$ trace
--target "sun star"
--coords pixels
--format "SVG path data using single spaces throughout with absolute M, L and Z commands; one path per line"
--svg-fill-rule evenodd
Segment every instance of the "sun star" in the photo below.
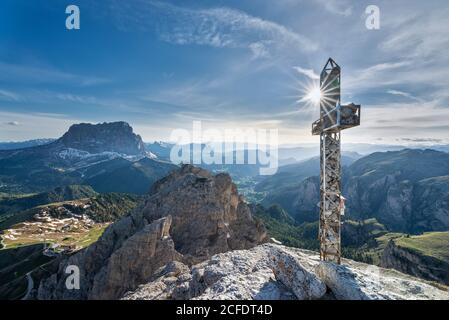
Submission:
M 316 105 L 319 105 L 322 95 L 320 88 L 318 86 L 314 86 L 310 88 L 304 99 L 307 100 Z

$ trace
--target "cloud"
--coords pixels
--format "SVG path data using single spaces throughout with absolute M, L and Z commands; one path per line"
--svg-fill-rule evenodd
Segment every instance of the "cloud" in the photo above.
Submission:
M 401 138 L 400 140 L 408 142 L 423 142 L 440 143 L 444 141 L 442 139 L 426 138 Z
M 397 75 L 397 70 L 403 70 L 404 68 L 412 65 L 412 62 L 408 61 L 394 61 L 390 62 L 379 63 L 359 70 L 352 71 L 349 77 L 343 78 L 344 85 L 348 87 L 350 91 L 351 90 L 356 90 L 377 87 L 385 85 L 394 84 L 401 82 L 397 77 L 393 77 L 391 72 L 396 72 Z
M 397 90 L 388 90 L 387 93 L 394 95 L 402 96 L 410 99 L 418 101 L 422 101 L 422 99 L 416 97 L 409 93 Z
M 299 73 L 304 75 L 309 78 L 313 80 L 317 80 L 321 78 L 320 77 L 319 75 L 315 73 L 313 69 L 305 69 L 298 66 L 293 67 L 293 69 L 297 71 Z
M 347 17 L 351 15 L 352 13 L 352 7 L 348 5 L 346 1 L 342 0 L 315 0 L 318 4 L 322 5 L 327 11 L 334 14 L 341 15 Z
M 120 1 L 114 3 L 114 10 L 121 13 L 115 15 L 119 27 L 130 28 L 137 28 L 147 30 L 155 30 L 163 41 L 180 45 L 203 45 L 220 48 L 249 48 L 251 52 L 257 54 L 261 57 L 266 57 L 268 52 L 279 54 L 289 52 L 312 52 L 318 50 L 318 45 L 307 37 L 291 30 L 280 24 L 251 15 L 239 10 L 224 7 L 201 9 L 192 9 L 156 1 L 143 2 L 139 4 L 139 11 Z
M 447 35 L 447 31 L 449 27 L 449 21 L 447 18 L 449 14 L 449 7 L 442 5 L 436 10 L 428 10 L 428 8 L 424 8 L 418 11 L 415 7 L 413 12 L 407 15 L 404 11 L 408 8 L 402 8 L 401 16 L 403 16 L 399 25 L 394 28 L 394 32 L 391 32 L 385 40 L 380 45 L 381 49 L 389 53 L 399 53 L 403 56 L 410 58 L 422 59 L 427 58 L 444 58 L 448 56 L 445 54 L 449 49 L 449 41 Z M 396 19 L 396 15 L 392 16 Z
M 68 128 L 72 124 L 81 122 L 83 121 L 62 117 L 62 118 L 44 114 L 36 114 L 31 112 L 27 113 L 10 112 L 0 111 L 0 119 L 5 119 L 7 122 L 0 132 L 0 141 L 16 141 L 40 138 L 45 138 L 60 137 Z M 17 128 L 17 124 L 21 126 Z
M 10 91 L 0 89 L 0 99 L 3 99 L 9 101 L 14 101 L 16 102 L 21 100 L 21 97 L 17 94 Z
M 13 82 L 27 83 L 30 82 L 35 84 L 38 83 L 68 83 L 76 84 L 83 87 L 86 87 L 109 83 L 110 79 L 92 76 L 87 76 L 65 72 L 54 68 L 45 68 L 28 65 L 21 65 L 5 63 L 0 61 L 0 81 L 4 81 L 8 83 Z M 0 91 L 0 96 L 10 96 L 8 97 L 17 99 L 19 98 L 6 91 Z
M 345 141 L 352 141 L 356 140 L 363 141 L 368 141 L 380 137 L 391 143 L 397 143 L 397 139 L 405 137 L 409 139 L 421 139 L 424 135 L 429 139 L 441 139 L 448 142 L 447 133 L 448 127 L 447 120 L 449 117 L 449 108 L 439 107 L 435 101 L 428 102 L 405 102 L 375 105 L 366 105 L 362 106 L 362 117 L 360 126 L 345 132 Z
M 270 57 L 269 51 L 268 50 L 264 44 L 260 42 L 250 43 L 249 47 L 253 54 L 253 58 L 255 59 L 260 58 L 266 58 Z

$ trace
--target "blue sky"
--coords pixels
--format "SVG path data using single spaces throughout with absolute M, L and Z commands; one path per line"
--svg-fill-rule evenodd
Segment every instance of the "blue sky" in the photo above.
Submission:
M 281 0 L 195 1 L 105 0 L 101 1 L 23 0 L 2 0 L 0 4 L 0 141 L 60 136 L 71 123 L 125 120 L 147 141 L 166 140 L 175 128 L 191 128 L 193 120 L 202 120 L 204 127 L 225 128 L 278 128 L 280 143 L 297 143 L 316 142 L 317 138 L 310 135 L 311 122 L 319 116 L 317 108 L 298 101 L 304 93 L 302 87 L 316 81 L 316 76 L 330 55 L 342 66 L 343 102 L 362 103 L 362 126 L 344 132 L 344 141 L 380 143 L 449 143 L 449 37 L 449 6 L 446 0 L 412 1 Z M 78 5 L 81 12 L 81 29 L 68 31 L 65 27 L 65 8 L 70 4 Z M 365 26 L 365 7 L 371 3 L 380 7 L 381 30 L 368 30 Z

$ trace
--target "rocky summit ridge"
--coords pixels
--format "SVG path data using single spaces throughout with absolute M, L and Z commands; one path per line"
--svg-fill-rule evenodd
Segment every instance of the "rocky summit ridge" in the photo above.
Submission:
M 394 271 L 344 259 L 342 266 L 321 262 L 315 252 L 268 243 L 265 228 L 253 215 L 250 208 L 237 191 L 228 174 L 213 175 L 209 172 L 189 165 L 185 165 L 154 184 L 145 201 L 128 215 L 106 229 L 98 241 L 87 248 L 59 262 L 58 271 L 43 279 L 34 295 L 39 299 L 268 299 L 449 299 L 447 288 Z M 70 264 L 80 268 L 80 290 L 70 290 L 66 288 L 66 269 Z
M 211 259 L 190 267 L 178 262 L 172 262 L 159 269 L 147 284 L 140 285 L 137 289 L 124 295 L 123 299 L 130 300 L 174 299 L 219 300 L 251 299 L 260 300 L 310 300 L 323 299 L 352 300 L 406 300 L 449 299 L 449 293 L 445 287 L 438 287 L 433 284 L 398 272 L 344 259 L 342 266 L 320 261 L 316 252 L 269 243 L 246 250 L 238 250 L 214 255 Z
M 90 153 L 98 153 L 107 151 L 130 155 L 137 155 L 145 153 L 145 146 L 140 135 L 135 134 L 132 127 L 128 123 L 121 121 L 117 122 L 93 124 L 87 123 L 74 124 L 69 129 L 56 143 L 61 144 L 65 147 L 86 151 Z

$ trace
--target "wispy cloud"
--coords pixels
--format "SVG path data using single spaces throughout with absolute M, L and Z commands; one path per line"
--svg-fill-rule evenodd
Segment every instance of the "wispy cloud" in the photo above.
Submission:
M 10 101 L 14 101 L 16 102 L 22 100 L 19 94 L 6 90 L 0 89 L 0 99 Z
M 387 93 L 394 95 L 405 97 L 410 99 L 418 101 L 422 101 L 423 100 L 419 98 L 414 96 L 411 94 L 410 93 L 397 90 L 388 90 Z
M 217 47 L 242 48 L 249 48 L 252 53 L 256 52 L 261 57 L 265 57 L 270 52 L 279 54 L 284 50 L 304 52 L 311 52 L 317 50 L 318 44 L 303 35 L 293 31 L 282 25 L 274 22 L 250 15 L 242 11 L 224 7 L 201 9 L 192 9 L 156 1 L 141 2 L 139 12 L 120 1 L 115 3 L 115 7 L 121 14 L 116 17 L 116 21 L 127 28 L 134 26 L 138 28 L 149 28 L 156 29 L 161 39 L 168 42 L 180 45 L 196 44 Z
M 262 58 L 266 58 L 270 57 L 270 55 L 269 51 L 264 43 L 260 42 L 250 43 L 249 47 L 253 54 L 253 58 L 255 59 Z
M 436 10 L 429 11 L 429 10 L 414 11 L 405 17 L 404 9 L 399 19 L 402 23 L 395 28 L 380 45 L 381 49 L 389 53 L 393 52 L 409 58 L 413 58 L 422 59 L 427 58 L 435 59 L 447 57 L 446 53 L 449 49 L 449 40 L 447 36 L 447 31 L 449 27 L 449 21 L 447 18 L 449 14 L 449 8 L 444 5 L 439 6 L 435 4 Z
M 346 17 L 351 15 L 352 13 L 352 8 L 348 3 L 346 0 L 315 0 L 318 4 L 322 6 L 329 12 L 334 14 L 341 15 Z
M 29 83 L 37 84 L 40 83 L 59 83 L 73 84 L 81 86 L 91 86 L 109 83 L 109 79 L 99 77 L 80 75 L 62 71 L 55 68 L 47 67 L 40 67 L 29 65 L 25 65 L 11 64 L 3 62 L 0 62 L 0 81 L 10 82 Z M 9 93 L 9 97 L 15 97 Z M 9 92 L 3 91 L 4 94 Z M 2 95 L 1 91 L 0 95 Z
M 397 139 L 399 140 L 407 142 L 412 142 L 419 143 L 426 142 L 435 143 L 439 143 L 443 142 L 443 139 L 425 138 L 400 138 L 402 139 Z
M 315 73 L 313 69 L 305 69 L 301 67 L 297 66 L 296 66 L 292 68 L 298 72 L 298 73 L 302 74 L 311 79 L 314 80 L 320 79 L 320 77 L 319 75 Z
M 395 84 L 399 81 L 397 77 L 392 77 L 392 71 L 393 73 L 412 65 L 411 61 L 393 61 L 376 64 L 371 66 L 360 70 L 354 70 L 350 76 L 343 78 L 344 85 L 350 90 L 354 90 L 370 88 L 377 87 L 390 84 Z
M 0 111 L 0 118 L 7 121 L 0 131 L 0 141 L 11 141 L 30 140 L 28 139 L 59 137 L 64 133 L 71 124 L 80 122 L 80 120 L 56 117 L 50 115 L 29 113 L 8 112 Z

